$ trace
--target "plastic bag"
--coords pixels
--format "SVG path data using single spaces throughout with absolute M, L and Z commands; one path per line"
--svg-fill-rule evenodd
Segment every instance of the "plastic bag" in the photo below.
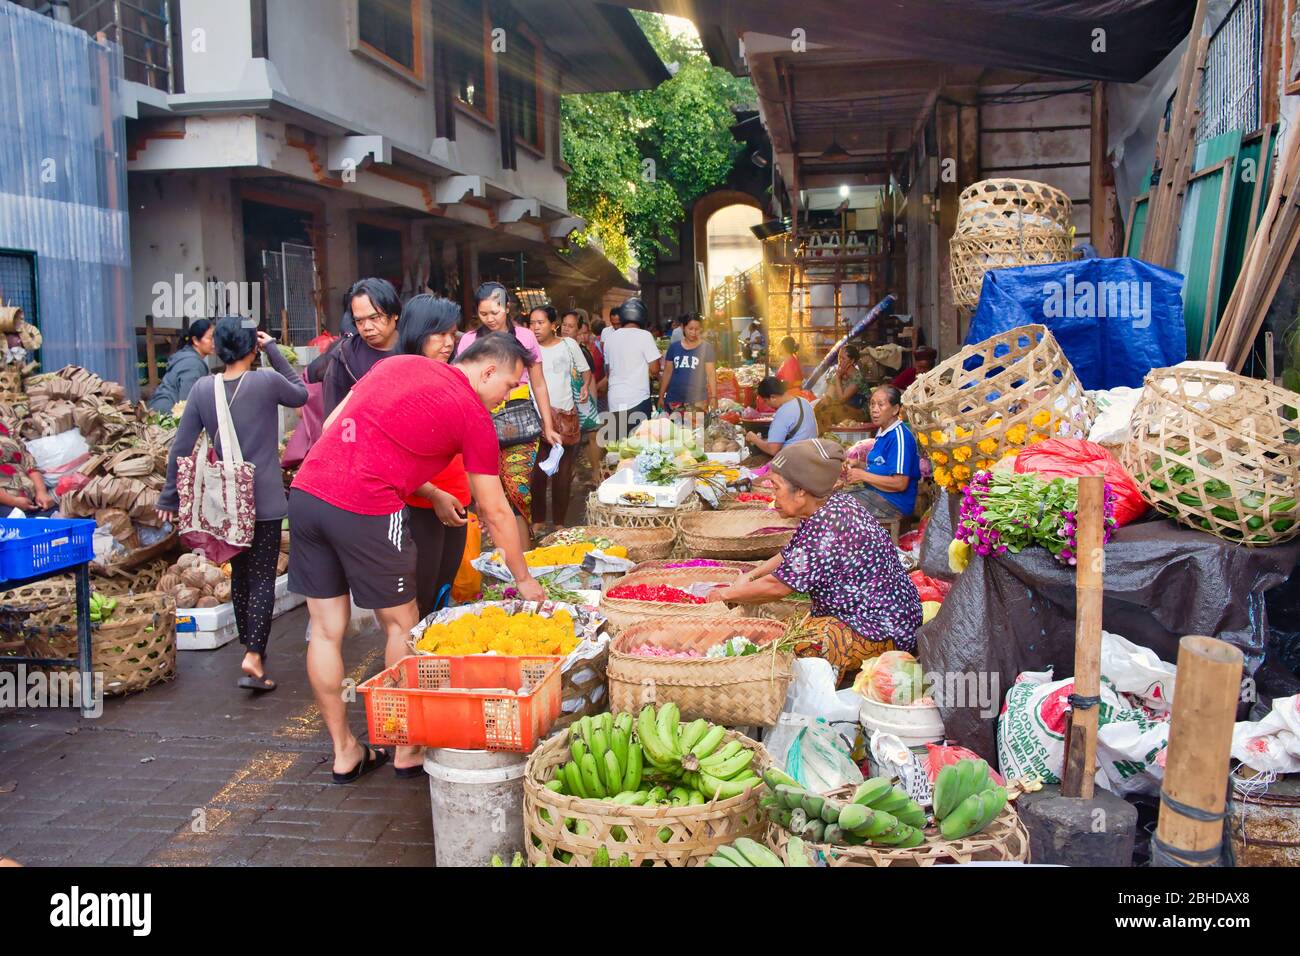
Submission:
M 1111 633 L 1103 632 L 1096 783 L 1119 795 L 1158 794 L 1163 776 L 1176 667 L 1159 660 L 1153 653 Z M 998 758 L 1003 774 L 1009 777 L 1037 775 L 1046 783 L 1059 783 L 1063 771 L 1066 721 L 1074 688 L 1074 680 L 1052 681 L 1052 672 L 1022 672 L 1008 691 L 997 729 Z
M 812 724 L 804 727 L 799 731 L 786 753 L 785 771 L 802 786 L 814 793 L 824 793 L 842 786 L 860 784 L 864 779 L 861 771 L 851 757 L 851 746 L 844 737 L 822 718 L 817 718 Z
M 34 439 L 26 442 L 26 448 L 33 458 L 36 468 L 44 474 L 57 476 L 69 470 L 69 466 L 77 467 L 89 458 L 90 448 L 80 431 L 74 428 L 56 435 Z
M 853 690 L 863 696 L 880 703 L 903 706 L 919 702 L 924 695 L 922 670 L 920 664 L 911 653 L 900 651 L 888 651 L 881 655 L 864 661 L 860 673 L 853 686 Z
M 471 512 L 468 516 L 467 533 L 465 548 L 460 564 L 452 585 L 452 599 L 458 603 L 472 602 L 482 590 L 482 575 L 471 564 L 472 560 L 479 555 L 481 548 L 481 529 L 477 515 Z
M 794 673 L 781 714 L 775 727 L 764 736 L 763 744 L 776 761 L 794 776 L 788 767 L 792 754 L 803 730 L 820 719 L 840 735 L 845 754 L 849 754 L 858 733 L 859 708 L 856 694 L 850 690 L 837 692 L 834 668 L 824 658 L 796 658 L 793 667 Z
M 1034 472 L 1046 478 L 1062 477 L 1071 478 L 1102 473 L 1118 497 L 1115 506 L 1115 518 L 1118 525 L 1123 526 L 1142 517 L 1146 512 L 1148 507 L 1136 484 L 1116 458 L 1102 446 L 1077 439 L 1049 439 L 1020 451 L 1015 458 L 1014 469 L 1016 473 Z
M 936 781 L 939 773 L 945 766 L 956 763 L 962 759 L 977 760 L 981 759 L 978 754 L 964 747 L 956 745 L 926 743 L 927 755 L 925 759 L 926 772 L 931 783 Z M 990 776 L 998 786 L 1004 785 L 1004 779 L 994 769 L 990 768 Z
M 1300 772 L 1300 695 L 1274 700 L 1272 710 L 1263 720 L 1256 722 L 1239 722 L 1234 727 L 1231 751 L 1232 756 L 1256 771 L 1284 774 Z

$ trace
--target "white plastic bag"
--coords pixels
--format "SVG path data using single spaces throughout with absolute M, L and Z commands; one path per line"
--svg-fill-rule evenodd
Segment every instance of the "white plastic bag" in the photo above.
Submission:
M 1176 667 L 1158 659 L 1152 652 L 1113 634 L 1102 632 L 1101 677 L 1096 783 L 1118 795 L 1158 794 L 1163 777 Z M 1007 693 L 997 732 L 998 758 L 1002 773 L 1009 778 L 1034 775 L 1049 783 L 1059 783 L 1064 764 L 1065 732 L 1074 680 L 1052 681 L 1052 671 L 1021 673 Z
M 1286 698 L 1274 699 L 1272 711 L 1259 722 L 1242 721 L 1234 726 L 1231 752 L 1232 756 L 1256 771 L 1283 774 L 1300 772 L 1300 694 Z
M 850 689 L 837 693 L 834 668 L 826 660 L 819 658 L 798 658 L 794 663 L 794 672 L 782 713 L 773 729 L 764 739 L 764 745 L 775 761 L 803 783 L 789 768 L 793 759 L 801 761 L 820 775 L 827 773 L 824 756 L 815 756 L 812 751 L 831 746 L 827 734 L 837 736 L 840 742 L 835 747 L 853 771 L 842 765 L 833 786 L 862 781 L 862 774 L 849 757 L 858 732 L 858 696 Z M 820 722 L 823 726 L 805 741 L 800 739 L 804 731 Z M 811 749 L 806 755 L 795 752 L 805 746 Z
M 814 793 L 824 793 L 842 786 L 860 784 L 864 779 L 861 771 L 851 758 L 851 745 L 842 735 L 823 719 L 817 718 L 798 731 L 785 756 L 785 771 L 802 786 Z
M 34 439 L 26 442 L 26 447 L 36 464 L 36 468 L 44 474 L 61 474 L 69 464 L 79 460 L 83 461 L 89 456 L 90 448 L 80 431 L 75 428 L 57 435 Z

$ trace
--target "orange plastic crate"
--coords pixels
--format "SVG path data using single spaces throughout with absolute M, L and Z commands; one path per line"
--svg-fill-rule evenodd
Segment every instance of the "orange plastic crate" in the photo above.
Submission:
M 364 696 L 370 743 L 480 750 L 530 752 L 555 723 L 561 711 L 561 656 L 520 657 L 491 655 L 448 656 L 420 655 L 405 658 L 358 686 Z

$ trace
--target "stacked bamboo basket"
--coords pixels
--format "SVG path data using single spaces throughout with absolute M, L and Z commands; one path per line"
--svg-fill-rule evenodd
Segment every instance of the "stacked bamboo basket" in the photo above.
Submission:
M 1047 184 L 1024 180 L 998 178 L 976 182 L 961 192 L 957 226 L 950 242 L 951 273 L 954 301 L 960 306 L 974 307 L 978 302 L 985 272 L 995 269 L 1068 261 L 1072 256 L 1071 201 L 1065 193 Z

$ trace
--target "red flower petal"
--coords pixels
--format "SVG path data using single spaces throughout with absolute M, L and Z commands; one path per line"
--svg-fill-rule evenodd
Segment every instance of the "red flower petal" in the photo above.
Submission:
M 0 465 L 0 474 L 8 475 L 12 475 L 16 474 L 16 469 L 9 465 Z

